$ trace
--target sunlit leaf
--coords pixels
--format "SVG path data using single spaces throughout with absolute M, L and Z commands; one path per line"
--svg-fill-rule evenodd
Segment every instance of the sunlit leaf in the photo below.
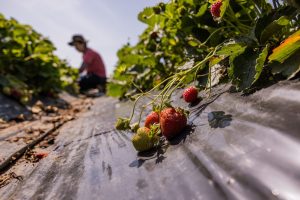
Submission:
M 221 19 L 224 15 L 229 5 L 229 0 L 223 0 L 222 3 L 222 5 L 220 9 L 221 9 L 220 15 Z
M 245 52 L 243 51 L 247 48 L 245 44 L 239 43 L 229 43 L 224 46 L 218 51 L 217 51 L 216 55 L 218 55 L 229 56 L 233 54 L 237 54 L 241 52 Z
M 275 74 L 280 74 L 280 73 L 288 79 L 294 78 L 296 75 L 300 70 L 300 50 L 299 50 L 296 52 L 282 63 L 276 62 L 273 63 L 269 66 L 272 68 L 272 72 L 275 76 Z
M 298 31 L 289 37 L 281 44 L 277 47 L 278 48 L 273 49 L 273 53 L 269 56 L 269 62 L 276 61 L 282 63 L 294 53 L 300 48 L 300 30 Z
M 203 5 L 202 5 L 199 10 L 197 14 L 194 16 L 199 17 L 200 17 L 204 15 L 208 8 L 208 4 L 207 3 Z

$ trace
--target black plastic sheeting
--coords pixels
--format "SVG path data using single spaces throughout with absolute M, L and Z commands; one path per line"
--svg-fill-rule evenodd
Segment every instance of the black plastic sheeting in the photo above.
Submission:
M 7 97 L 0 93 L 0 119 L 2 119 L 6 121 L 12 120 L 18 117 L 18 115 L 23 114 L 27 117 L 30 113 L 26 108 L 17 102 Z
M 118 132 L 112 129 L 116 113 L 122 111 L 128 114 L 128 106 L 110 98 L 99 98 L 91 111 L 76 121 L 68 123 L 61 131 L 56 148 L 49 156 L 41 161 L 37 167 L 16 186 L 8 186 L 0 190 L 1 199 L 173 199 L 202 199 L 207 200 L 230 199 L 247 199 L 251 200 L 268 199 L 300 199 L 300 104 L 300 83 L 296 81 L 282 82 L 248 96 L 243 96 L 239 93 L 228 93 L 229 86 L 224 85 L 214 89 L 211 98 L 202 101 L 196 106 L 187 106 L 177 95 L 175 103 L 188 108 L 191 112 L 189 119 L 189 126 L 180 137 L 175 139 L 162 149 L 148 154 L 137 155 L 130 141 L 132 134 L 124 132 Z

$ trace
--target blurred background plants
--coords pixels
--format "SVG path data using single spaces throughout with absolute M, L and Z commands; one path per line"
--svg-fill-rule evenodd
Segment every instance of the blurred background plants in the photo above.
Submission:
M 300 34 L 299 30 L 300 24 L 298 5 L 293 1 L 284 1 L 246 0 L 173 0 L 167 3 L 161 3 L 153 7 L 146 8 L 138 15 L 138 19 L 148 26 L 139 37 L 139 41 L 136 45 L 126 44 L 118 52 L 118 62 L 108 86 L 108 94 L 115 97 L 128 97 L 141 91 L 148 91 L 159 84 L 161 90 L 169 83 L 166 79 L 177 74 L 185 78 L 181 79 L 184 86 L 194 81 L 199 88 L 207 89 L 221 82 L 231 82 L 236 86 L 237 90 L 246 92 L 250 90 L 263 87 L 279 80 L 295 78 L 300 69 L 299 51 L 300 45 Z M 221 3 L 220 16 L 214 16 L 211 12 L 211 6 L 218 2 Z
M 67 89 L 73 92 L 77 91 L 75 82 L 78 76 L 78 70 L 70 67 L 65 60 L 61 60 L 54 54 L 55 48 L 51 41 L 38 33 L 30 26 L 21 24 L 14 19 L 7 19 L 2 15 L 0 13 L 0 86 L 4 94 L 14 98 L 24 104 L 27 104 L 34 95 L 39 95 L 56 96 L 56 94 L 62 90 Z

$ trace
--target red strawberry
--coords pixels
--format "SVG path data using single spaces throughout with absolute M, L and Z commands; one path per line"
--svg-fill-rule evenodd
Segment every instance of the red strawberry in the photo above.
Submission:
M 39 152 L 35 152 L 34 155 L 37 159 L 41 159 L 47 157 L 49 153 L 44 151 L 37 151 Z
M 198 90 L 193 86 L 186 88 L 183 93 L 183 97 L 186 102 L 191 103 L 196 101 L 198 97 Z
M 166 108 L 160 112 L 160 121 L 162 134 L 168 139 L 171 139 L 180 133 L 185 127 L 187 123 L 187 119 L 183 111 L 184 110 L 172 108 Z
M 150 128 L 150 126 L 156 123 L 159 124 L 159 115 L 158 113 L 153 111 L 153 112 L 150 113 L 146 118 L 145 123 L 145 127 Z
M 220 17 L 221 9 L 220 9 L 222 5 L 222 3 L 223 2 L 219 1 L 213 4 L 212 5 L 210 9 L 211 15 L 216 18 Z
M 22 92 L 16 89 L 12 89 L 11 94 L 14 98 L 18 99 L 22 97 L 21 96 L 24 94 Z

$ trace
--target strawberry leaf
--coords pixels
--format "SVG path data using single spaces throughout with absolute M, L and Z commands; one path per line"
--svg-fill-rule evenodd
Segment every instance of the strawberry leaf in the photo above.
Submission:
M 282 63 L 294 53 L 300 48 L 300 30 L 299 30 L 285 40 L 282 44 L 280 44 L 277 48 L 273 49 L 273 53 L 269 56 L 269 62 L 277 61 L 281 63 Z
M 229 56 L 238 54 L 244 52 L 246 48 L 246 45 L 241 43 L 229 43 L 227 44 L 220 49 L 216 54 L 216 55 L 228 57 Z
M 220 14 L 220 18 L 222 18 L 224 15 L 229 5 L 229 0 L 223 0 L 222 3 L 222 5 L 220 9 L 221 10 Z
M 257 53 L 250 49 L 246 49 L 245 52 L 230 57 L 230 69 L 229 71 L 231 76 L 233 80 L 233 83 L 237 85 L 239 90 L 243 90 L 247 89 L 251 86 L 255 79 L 256 70 L 255 68 L 256 64 L 256 60 L 258 57 L 258 53 Z
M 260 39 L 261 42 L 264 43 L 268 40 L 276 33 L 280 31 L 281 31 L 282 28 L 286 26 L 290 23 L 290 20 L 285 16 L 281 16 L 279 19 L 275 20 L 266 27 L 262 33 Z
M 284 61 L 284 63 L 275 62 L 270 65 L 273 74 L 281 74 L 288 78 L 289 79 L 293 78 L 300 70 L 300 58 L 299 60 L 300 54 L 300 50 L 299 50 L 290 57 Z
M 251 83 L 253 84 L 258 80 L 260 76 L 264 66 L 264 64 L 266 60 L 268 54 L 269 46 L 268 44 L 259 55 L 259 56 L 256 61 L 255 69 L 256 73 L 254 77 L 254 81 Z

